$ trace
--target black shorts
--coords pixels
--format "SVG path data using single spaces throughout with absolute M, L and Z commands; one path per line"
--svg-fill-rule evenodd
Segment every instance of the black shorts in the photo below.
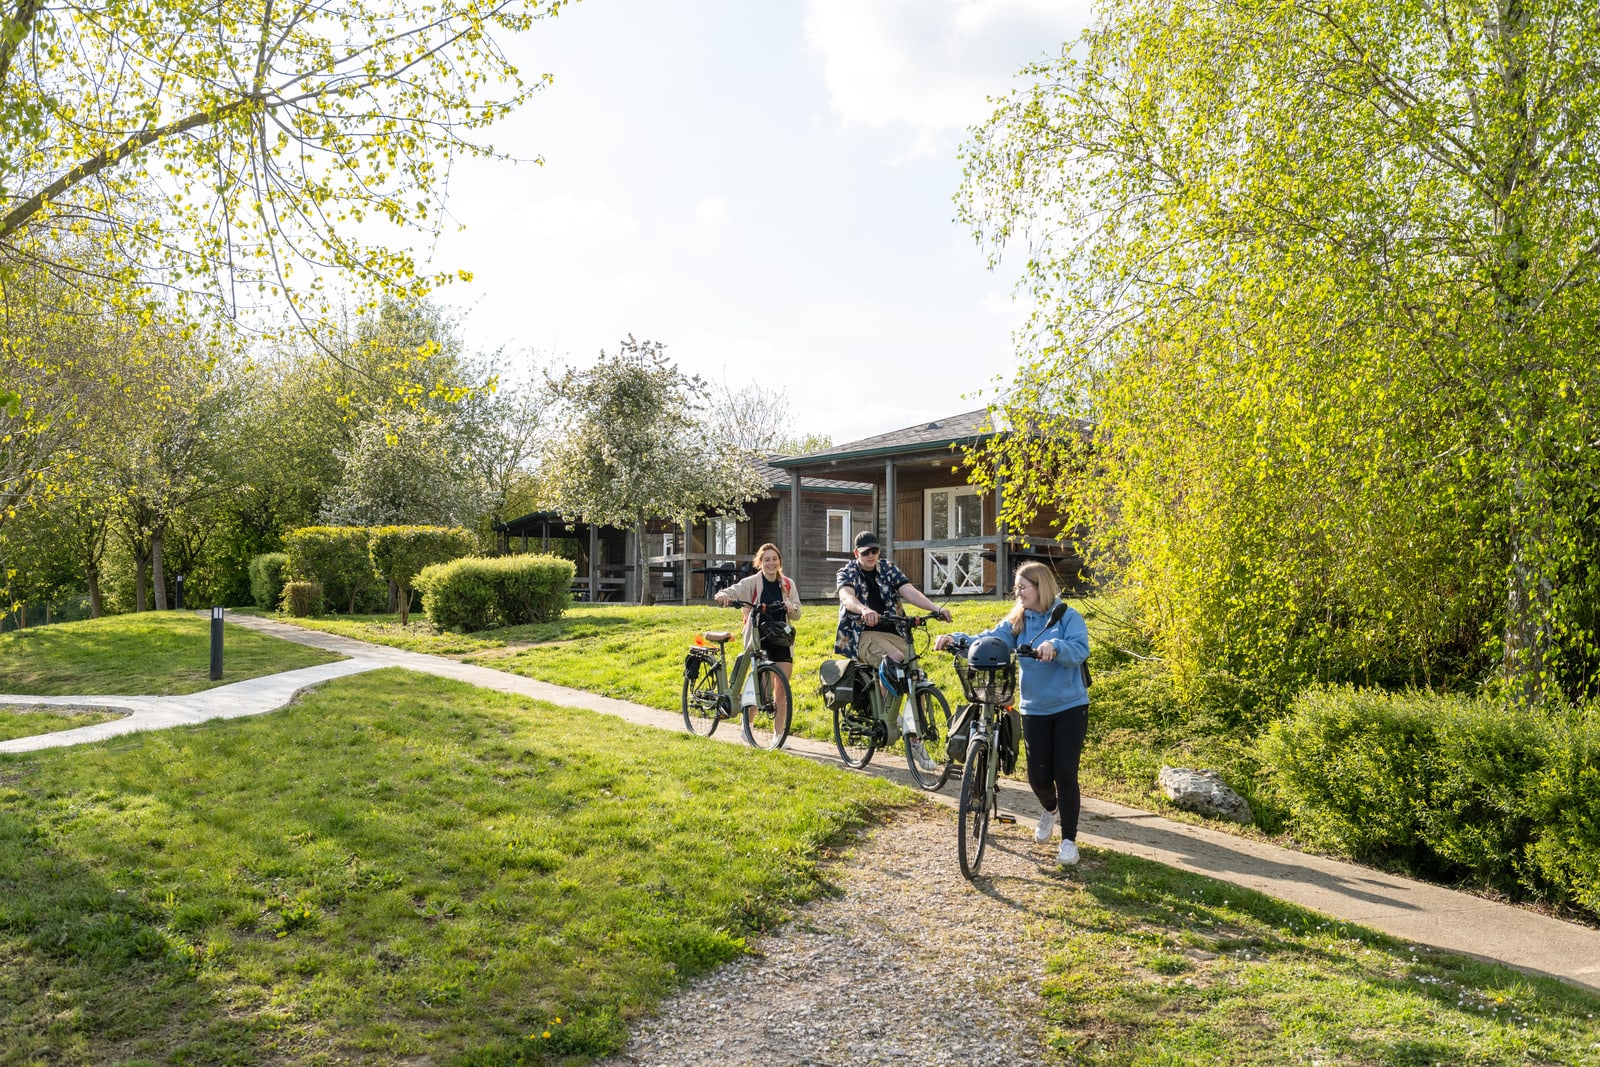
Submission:
M 781 645 L 762 641 L 761 648 L 769 660 L 775 663 L 793 663 L 793 656 L 792 645 Z

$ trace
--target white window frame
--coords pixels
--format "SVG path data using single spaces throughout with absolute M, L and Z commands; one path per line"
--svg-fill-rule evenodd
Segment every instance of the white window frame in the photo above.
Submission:
M 730 518 L 711 517 L 707 521 L 707 553 L 713 556 L 738 556 L 738 520 Z
M 852 547 L 853 529 L 853 512 L 848 509 L 836 509 L 830 508 L 826 510 L 825 529 L 826 552 L 850 552 Z M 837 546 L 833 539 L 833 522 L 835 518 L 841 519 L 841 536 Z
M 924 552 L 924 592 L 935 597 L 942 595 L 944 585 L 948 582 L 956 593 L 983 593 L 987 588 L 984 582 L 982 550 L 976 548 L 967 550 L 929 549 Z M 974 496 L 979 506 L 978 536 L 982 537 L 984 501 L 984 492 L 969 484 L 924 489 L 924 527 L 927 539 L 933 540 L 933 502 L 935 494 L 950 493 L 948 515 L 952 520 L 956 513 L 956 501 L 959 496 Z

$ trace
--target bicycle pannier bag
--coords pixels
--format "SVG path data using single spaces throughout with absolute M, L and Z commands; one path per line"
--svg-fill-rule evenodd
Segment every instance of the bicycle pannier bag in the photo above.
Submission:
M 854 662 L 847 659 L 824 660 L 819 669 L 819 692 L 825 706 L 832 710 L 836 708 L 851 706 L 854 696 Z
M 715 660 L 715 654 L 708 649 L 696 647 L 690 650 L 685 659 L 685 677 L 692 683 L 698 680 L 703 671 L 709 669 Z
M 1022 732 L 1021 727 L 1021 716 L 1017 711 L 1008 709 L 999 718 L 998 727 L 1000 766 L 1003 773 L 1010 774 L 1014 772 L 1020 748 Z
M 949 759 L 953 762 L 960 763 L 964 762 L 972 723 L 978 718 L 979 708 L 974 704 L 964 704 L 959 706 L 951 720 L 949 734 L 946 744 L 946 749 Z

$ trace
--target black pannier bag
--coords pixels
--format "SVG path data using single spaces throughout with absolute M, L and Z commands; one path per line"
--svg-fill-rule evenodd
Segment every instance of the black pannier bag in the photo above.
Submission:
M 979 713 L 979 705 L 969 703 L 959 705 L 951 721 L 949 734 L 946 744 L 947 755 L 951 761 L 958 763 L 964 762 L 972 724 L 977 720 Z
M 825 706 L 831 710 L 853 706 L 855 695 L 855 662 L 848 659 L 824 660 L 819 669 L 819 692 Z
M 1008 709 L 999 716 L 997 729 L 1001 771 L 1007 775 L 1014 772 L 1021 745 L 1022 734 L 1020 714 L 1016 710 Z
M 703 671 L 709 670 L 715 662 L 716 654 L 709 648 L 696 647 L 690 649 L 685 660 L 685 677 L 692 683 L 700 677 Z

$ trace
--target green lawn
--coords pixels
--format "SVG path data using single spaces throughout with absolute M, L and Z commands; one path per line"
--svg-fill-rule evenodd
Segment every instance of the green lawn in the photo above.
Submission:
M 1129 856 L 1091 849 L 1078 869 L 1062 880 L 1061 914 L 1049 923 L 1048 978 L 1042 990 L 1043 1016 L 1054 1046 L 1074 1063 L 1126 1067 L 1169 1067 L 1182 1064 L 1466 1065 L 1600 1064 L 1600 997 L 1556 982 L 1418 947 L 1242 889 Z
M 68 710 L 45 706 L 21 706 L 0 704 L 0 741 L 68 730 L 98 723 L 121 717 L 121 713 Z
M 439 1062 L 510 1063 L 558 1052 L 597 1053 L 618 1047 L 629 1020 L 682 980 L 743 953 L 745 936 L 782 920 L 795 903 L 827 888 L 819 860 L 877 808 L 911 802 L 911 794 L 865 776 L 493 693 L 401 670 L 332 681 L 280 713 L 0 759 L 0 1050 L 0 1064 Z
M 210 620 L 187 613 L 149 612 L 38 627 L 0 634 L 0 662 L 6 665 L 0 676 L 0 692 L 39 695 L 175 695 L 193 693 L 232 682 L 339 660 L 340 655 L 289 642 L 235 626 L 224 626 L 224 667 L 222 681 L 209 681 Z
M 557 622 L 464 635 L 437 632 L 419 615 L 404 629 L 393 615 L 280 620 L 378 643 L 444 655 L 665 710 L 678 711 L 684 652 L 699 629 L 738 629 L 738 611 L 703 605 L 642 607 L 576 604 Z M 1096 796 L 1149 809 L 1180 820 L 1203 821 L 1173 807 L 1154 787 L 1161 763 L 1217 768 L 1252 800 L 1269 829 L 1276 829 L 1270 808 L 1255 794 L 1254 765 L 1247 732 L 1210 723 L 1202 730 L 1170 713 L 1177 700 L 1149 680 L 1154 673 L 1117 657 L 1103 637 L 1102 614 L 1117 605 L 1094 599 L 1076 602 L 1089 619 L 1095 666 L 1090 735 L 1083 762 L 1084 789 Z M 797 627 L 793 688 L 798 702 L 794 734 L 826 742 L 832 739 L 832 720 L 817 694 L 817 666 L 832 657 L 837 608 L 831 605 L 807 605 Z M 930 632 L 977 631 L 993 626 L 1009 610 L 1010 601 L 966 600 L 952 603 L 953 625 L 934 624 Z M 961 700 L 960 688 L 946 653 L 929 653 L 923 663 L 955 706 Z M 904 760 L 899 747 L 874 759 Z M 730 655 L 738 651 L 738 640 L 729 645 Z

